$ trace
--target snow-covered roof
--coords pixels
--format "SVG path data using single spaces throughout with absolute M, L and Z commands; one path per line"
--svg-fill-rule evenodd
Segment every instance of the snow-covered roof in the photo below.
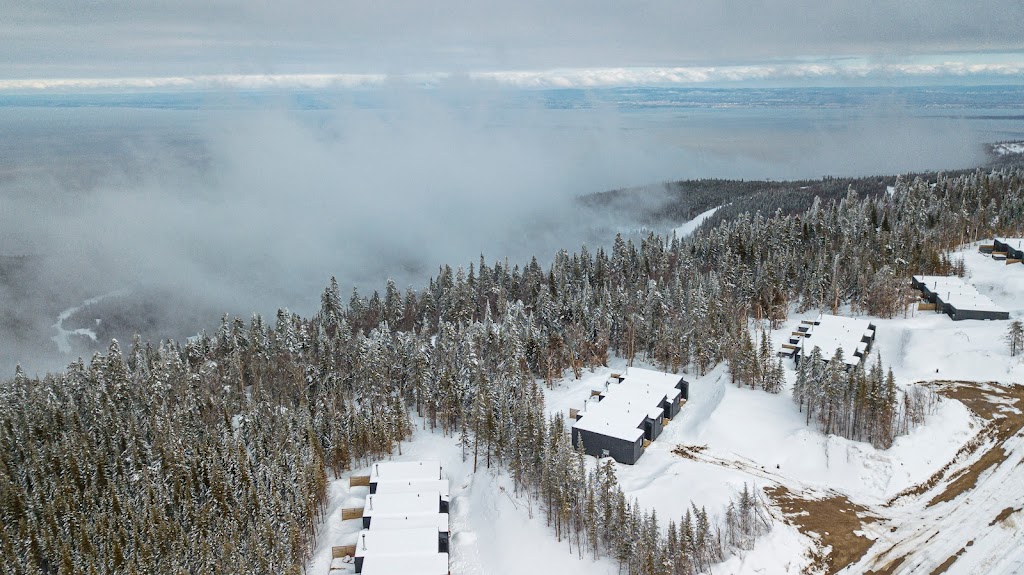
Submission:
M 449 532 L 449 513 L 439 513 L 436 509 L 433 513 L 392 514 L 372 516 L 371 529 L 376 530 L 389 530 L 428 527 L 432 528 L 439 532 Z
M 386 515 L 405 515 L 429 513 L 437 514 L 440 510 L 440 504 L 442 497 L 440 491 L 432 491 L 428 492 L 406 493 L 378 493 L 368 495 L 365 500 L 363 517 L 374 517 Z
M 589 409 L 573 424 L 574 428 L 584 431 L 588 431 L 615 438 L 633 442 L 643 436 L 644 431 L 638 427 L 642 425 L 647 416 L 645 412 L 611 409 L 600 410 L 594 409 Z M 590 403 L 596 408 L 605 402 L 595 404 Z
M 989 298 L 983 294 L 979 293 L 973 285 L 965 283 L 959 276 L 932 276 L 914 275 L 914 279 L 919 283 L 925 285 L 927 289 L 938 296 L 943 302 L 951 305 L 958 310 L 968 310 L 998 312 L 1006 311 L 997 305 Z
M 416 554 L 368 556 L 363 562 L 361 574 L 366 575 L 447 575 L 449 571 L 448 553 L 438 553 L 436 551 L 431 554 Z
M 442 479 L 441 464 L 437 461 L 388 461 L 376 463 L 371 467 L 370 482 L 375 483 L 379 481 Z
M 1018 237 L 998 237 L 994 239 L 1015 248 L 1020 249 L 1024 249 L 1024 238 Z
M 661 417 L 665 411 L 659 406 L 663 400 L 678 400 L 680 391 L 674 388 L 669 390 L 654 388 L 648 386 L 620 383 L 610 385 L 601 395 L 602 399 L 598 405 L 608 403 L 609 406 L 616 406 L 634 409 L 646 410 L 647 416 L 653 419 Z
M 797 342 L 797 352 L 804 356 L 809 356 L 815 347 L 819 347 L 823 359 L 830 360 L 840 347 L 843 351 L 843 362 L 849 365 L 857 365 L 861 359 L 853 352 L 858 351 L 863 352 L 866 347 L 860 347 L 863 338 L 871 332 L 871 325 L 868 320 L 821 314 L 803 337 Z
M 447 497 L 449 494 L 449 482 L 445 479 L 417 479 L 415 480 L 406 480 L 380 481 L 376 483 L 376 494 L 382 494 L 405 493 L 417 493 L 437 491 L 441 493 L 442 497 Z
M 365 529 L 359 532 L 356 542 L 356 557 L 410 554 L 424 554 L 437 553 L 439 546 L 439 537 L 438 530 L 432 527 L 418 527 L 401 529 Z
M 623 383 L 653 385 L 662 386 L 666 389 L 674 388 L 683 377 L 678 374 L 673 374 L 647 369 L 633 367 L 629 367 L 622 377 L 624 378 Z
M 679 375 L 667 374 L 639 368 L 629 368 L 621 383 L 610 383 L 602 393 L 600 402 L 588 401 L 581 413 L 582 417 L 573 424 L 575 428 L 633 442 L 643 436 L 642 425 L 647 418 L 656 419 L 663 417 L 664 413 L 661 403 L 665 400 L 678 401 L 680 391 L 675 387 L 680 379 Z

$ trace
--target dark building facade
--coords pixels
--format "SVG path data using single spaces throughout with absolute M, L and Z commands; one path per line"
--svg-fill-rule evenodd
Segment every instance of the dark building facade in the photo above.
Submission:
M 997 238 L 993 243 L 994 248 L 993 253 L 1004 253 L 1007 261 L 1013 260 L 1024 261 L 1024 243 L 1020 240 L 1001 240 Z
M 604 391 L 593 391 L 596 401 L 592 400 L 587 404 L 591 408 L 575 411 L 575 420 L 571 428 L 573 446 L 578 448 L 581 442 L 586 453 L 597 458 L 610 457 L 621 463 L 634 464 L 642 456 L 646 443 L 656 440 L 664 430 L 664 425 L 679 414 L 683 402 L 689 396 L 689 383 L 682 378 L 648 370 L 633 368 L 630 373 L 623 376 L 615 374 L 609 379 Z

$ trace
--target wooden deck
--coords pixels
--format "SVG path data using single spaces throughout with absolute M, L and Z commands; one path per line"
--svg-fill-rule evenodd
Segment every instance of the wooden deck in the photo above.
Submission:
M 342 520 L 359 519 L 363 517 L 363 508 L 344 508 L 341 510 Z
M 347 556 L 354 557 L 356 552 L 356 545 L 334 546 L 332 548 L 332 558 L 335 559 L 342 558 Z
M 370 476 L 366 475 L 360 475 L 358 476 L 350 476 L 350 487 L 369 486 L 370 482 Z

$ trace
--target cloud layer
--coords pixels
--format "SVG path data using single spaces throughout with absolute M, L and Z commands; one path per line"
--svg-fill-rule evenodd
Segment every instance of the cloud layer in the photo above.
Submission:
M 526 88 L 593 88 L 623 86 L 691 86 L 765 82 L 780 83 L 803 81 L 838 83 L 855 83 L 869 81 L 889 83 L 898 79 L 936 81 L 955 79 L 968 82 L 1019 81 L 1024 75 L 1024 54 L 1018 60 L 983 62 L 954 61 L 883 63 L 851 62 L 828 62 L 766 65 L 564 69 L 517 71 L 480 71 L 463 74 L 438 73 L 428 74 L 236 74 L 226 75 L 105 78 L 45 78 L 0 80 L 0 92 L 27 93 L 44 92 L 121 91 L 155 91 L 296 90 L 379 88 L 392 84 L 430 86 L 468 81 L 479 86 Z
M 983 6 L 964 0 L 839 0 L 832 2 L 723 0 L 718 2 L 583 0 L 459 0 L 371 2 L 352 0 L 313 0 L 295 3 L 232 0 L 134 1 L 86 2 L 61 0 L 43 3 L 1 1 L 0 37 L 5 39 L 0 58 L 0 78 L 191 78 L 215 75 L 264 76 L 307 74 L 455 74 L 493 70 L 639 69 L 681 76 L 718 74 L 700 68 L 729 68 L 724 74 L 754 75 L 774 70 L 762 64 L 807 59 L 822 61 L 852 56 L 876 60 L 880 66 L 909 57 L 926 54 L 1024 53 L 1024 4 L 1016 0 L 992 0 Z M 965 62 L 971 59 L 955 55 L 951 61 Z

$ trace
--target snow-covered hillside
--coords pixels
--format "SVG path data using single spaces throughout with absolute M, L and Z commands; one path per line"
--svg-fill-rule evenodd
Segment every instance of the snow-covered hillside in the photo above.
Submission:
M 1006 142 L 992 145 L 991 150 L 997 155 L 1002 156 L 1012 154 L 1020 154 L 1024 153 L 1024 142 Z
M 1013 573 L 1024 568 L 1024 451 L 1024 440 L 1017 429 L 1002 429 L 1024 419 L 1015 398 L 1024 398 L 1015 385 L 1024 384 L 1024 357 L 1011 358 L 1003 341 L 1008 321 L 952 321 L 947 315 L 909 310 L 906 318 L 872 319 L 877 328 L 876 350 L 904 388 L 923 381 L 960 381 L 981 383 L 944 386 L 944 395 L 926 424 L 901 437 L 888 450 L 822 433 L 807 425 L 788 391 L 796 375 L 788 365 L 786 389 L 777 396 L 732 385 L 727 366 L 721 365 L 702 377 L 690 376 L 690 400 L 634 466 L 617 465 L 616 473 L 627 496 L 656 511 L 661 520 L 678 519 L 693 503 L 717 514 L 746 483 L 775 493 L 774 530 L 749 550 L 715 567 L 713 573 L 799 573 L 811 566 L 829 572 L 853 561 L 846 573 L 892 568 L 892 573 L 931 573 L 943 566 L 947 573 Z M 567 542 L 558 542 L 534 503 L 514 493 L 510 479 L 501 471 L 487 470 L 472 474 L 472 461 L 463 461 L 458 439 L 424 431 L 421 426 L 396 459 L 439 459 L 449 475 L 452 500 L 452 573 L 458 575 L 544 572 L 566 574 L 618 573 L 613 560 L 580 559 Z M 1024 318 L 1024 265 L 1004 265 L 969 248 L 962 251 L 970 282 L 1017 318 Z M 352 543 L 359 526 L 340 521 L 339 508 L 360 505 L 365 494 L 342 478 L 331 484 L 331 512 L 319 535 L 319 546 L 308 573 L 327 575 L 331 546 Z M 548 414 L 575 409 L 614 372 L 626 368 L 622 360 L 613 360 L 610 367 L 563 380 L 545 392 Z M 822 510 L 844 514 L 850 525 L 843 538 L 840 527 L 821 534 Z M 818 311 L 796 314 L 771 335 L 776 342 Z M 1012 387 L 980 387 L 985 382 L 998 382 Z
M 673 231 L 678 238 L 682 238 L 691 234 L 702 224 L 718 210 L 722 206 L 717 206 L 699 214 L 695 217 L 676 228 Z

